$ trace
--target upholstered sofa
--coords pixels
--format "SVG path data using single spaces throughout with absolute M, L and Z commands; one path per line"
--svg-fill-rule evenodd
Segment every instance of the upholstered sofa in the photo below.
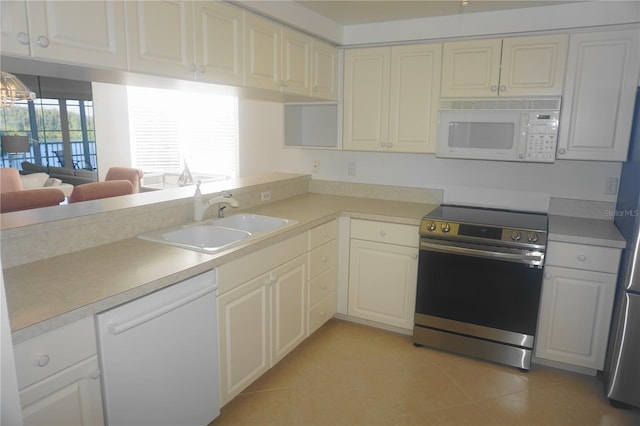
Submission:
M 23 180 L 17 169 L 9 168 L 0 168 L 0 213 L 4 213 L 42 207 L 58 205 L 65 200 L 65 193 L 60 189 L 62 185 L 48 186 L 36 186 L 32 189 L 23 187 Z M 37 185 L 36 178 L 42 183 L 42 176 L 36 176 L 27 180 L 27 186 L 32 185 Z M 44 179 L 49 180 L 48 176 L 44 174 Z M 70 188 L 73 189 L 73 185 L 66 185 Z
M 20 178 L 23 190 L 55 188 L 61 190 L 67 198 L 70 196 L 73 190 L 74 186 L 70 184 L 62 182 L 60 179 L 50 177 L 47 173 L 32 173 L 25 175 L 20 174 Z
M 94 182 L 98 182 L 98 174 L 94 171 L 79 169 L 71 169 L 51 166 L 49 167 L 37 165 L 26 161 L 21 163 L 22 169 L 21 174 L 25 175 L 35 173 L 47 173 L 52 178 L 58 179 L 64 183 L 67 183 L 75 186 L 81 184 Z

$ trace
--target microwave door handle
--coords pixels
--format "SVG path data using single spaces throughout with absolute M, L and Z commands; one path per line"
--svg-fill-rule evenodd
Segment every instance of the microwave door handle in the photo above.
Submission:
M 448 254 L 457 254 L 484 258 L 501 260 L 538 266 L 542 266 L 544 258 L 544 253 L 537 251 L 524 251 L 517 253 L 502 252 L 489 250 L 447 245 L 435 244 L 422 241 L 420 243 L 420 249 Z

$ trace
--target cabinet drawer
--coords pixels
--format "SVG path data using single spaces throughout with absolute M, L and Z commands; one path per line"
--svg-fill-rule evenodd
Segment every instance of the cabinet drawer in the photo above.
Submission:
M 24 388 L 97 353 L 95 333 L 93 317 L 89 317 L 65 326 L 14 346 L 18 384 L 20 389 Z
M 547 248 L 547 257 L 546 264 L 584 270 L 598 271 L 612 273 L 617 273 L 621 254 L 621 249 L 615 248 L 550 241 Z
M 336 219 L 326 223 L 318 226 L 310 230 L 309 233 L 310 249 L 313 249 L 323 244 L 336 238 L 337 234 L 337 223 Z
M 310 281 L 309 290 L 309 306 L 313 307 L 330 294 L 336 292 L 337 280 L 336 268 L 331 268 Z
M 265 273 L 272 269 L 281 265 L 307 252 L 308 242 L 308 237 L 307 233 L 302 233 L 288 239 L 224 264 L 216 268 L 218 279 L 218 295 L 221 295 L 253 278 Z
M 399 245 L 403 245 L 413 247 L 418 247 L 419 241 L 419 237 L 418 226 L 363 220 L 353 219 L 351 222 L 351 238 Z
M 316 331 L 317 329 L 334 316 L 337 310 L 337 302 L 336 297 L 334 292 L 322 301 L 309 312 L 309 335 Z
M 311 251 L 310 256 L 309 278 L 312 279 L 318 276 L 323 272 L 336 265 L 337 261 L 337 244 L 335 240 L 330 242 Z

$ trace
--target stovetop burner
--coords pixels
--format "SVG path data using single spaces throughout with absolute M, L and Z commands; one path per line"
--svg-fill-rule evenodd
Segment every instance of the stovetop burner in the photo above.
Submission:
M 453 205 L 442 205 L 423 217 L 420 228 L 420 233 L 422 237 L 454 240 L 478 243 L 496 244 L 498 243 L 510 246 L 526 246 L 541 249 L 546 245 L 547 223 L 547 217 L 546 213 L 527 212 L 501 209 Z

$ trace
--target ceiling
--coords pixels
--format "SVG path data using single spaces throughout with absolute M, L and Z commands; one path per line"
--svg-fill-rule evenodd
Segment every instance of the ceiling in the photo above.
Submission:
M 340 1 L 330 0 L 296 0 L 297 3 L 342 25 L 352 25 L 418 18 L 424 18 L 469 13 L 486 12 L 519 8 L 536 7 L 576 2 L 581 0 L 528 1 L 522 0 L 499 0 L 495 1 L 487 0 L 467 0 L 466 5 L 462 4 L 462 0 L 418 0 L 408 1 L 344 0 Z

